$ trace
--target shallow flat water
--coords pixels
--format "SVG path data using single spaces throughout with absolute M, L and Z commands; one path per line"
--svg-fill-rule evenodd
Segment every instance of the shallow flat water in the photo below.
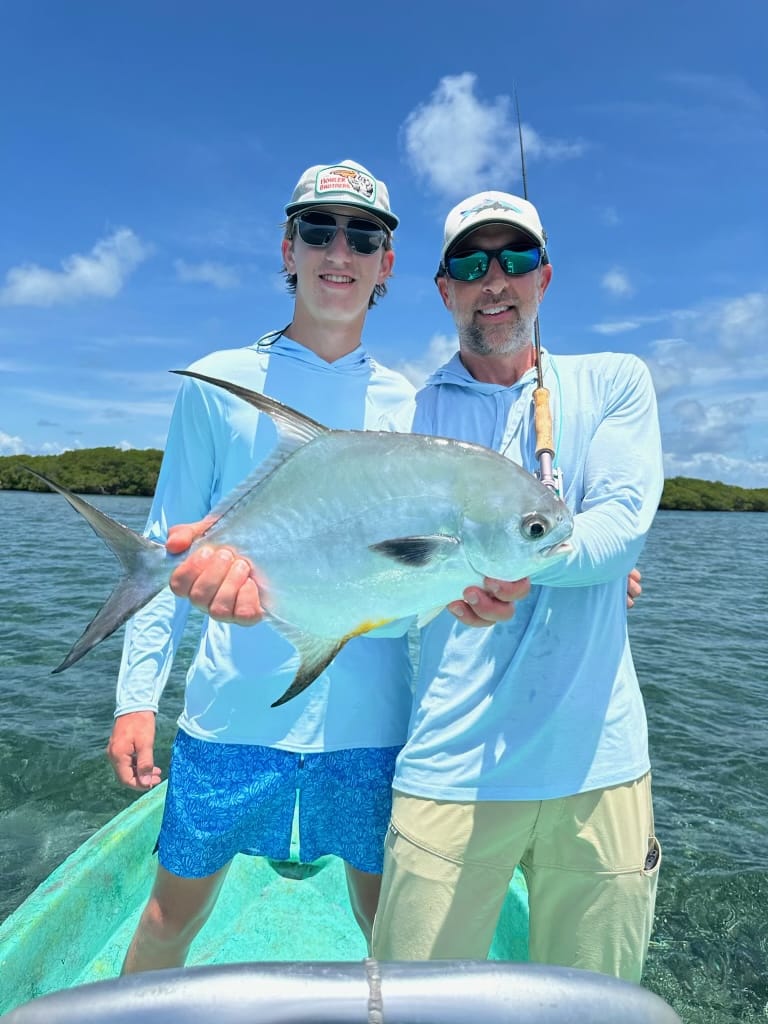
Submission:
M 768 1015 L 768 645 L 764 594 L 768 545 L 768 515 L 663 512 L 658 515 L 642 559 L 644 595 L 629 616 L 633 648 L 648 708 L 657 824 L 664 851 L 655 926 L 645 983 L 665 997 L 688 1023 L 766 1022 Z M 0 491 L 0 514 L 3 525 L 0 616 L 0 919 L 8 915 L 57 864 L 132 798 L 117 784 L 103 753 L 111 726 L 122 635 L 113 637 L 61 676 L 50 675 L 114 585 L 118 567 L 99 541 L 59 496 Z M 180 703 L 186 658 L 196 631 L 194 619 L 166 690 L 158 722 L 158 763 L 165 767 Z M 94 501 L 111 515 L 138 530 L 145 524 L 149 499 L 111 497 Z

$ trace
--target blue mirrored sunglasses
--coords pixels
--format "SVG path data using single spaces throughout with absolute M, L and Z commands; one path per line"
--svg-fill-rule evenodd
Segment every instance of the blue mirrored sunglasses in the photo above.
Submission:
M 492 260 L 497 259 L 504 273 L 510 276 L 520 276 L 531 272 L 539 267 L 545 259 L 542 247 L 532 246 L 517 249 L 508 246 L 497 250 L 478 249 L 448 257 L 445 263 L 445 270 L 449 277 L 459 281 L 468 282 L 479 280 L 487 274 Z

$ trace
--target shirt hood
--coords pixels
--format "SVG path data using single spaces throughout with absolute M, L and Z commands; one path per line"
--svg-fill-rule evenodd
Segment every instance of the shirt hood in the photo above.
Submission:
M 453 384 L 481 394 L 492 394 L 517 388 L 521 389 L 536 379 L 536 368 L 529 369 L 514 385 L 508 386 L 501 384 L 480 381 L 473 377 L 461 360 L 460 356 L 457 351 L 450 360 L 431 375 L 425 383 L 424 387 L 442 384 Z M 548 353 L 542 348 L 542 363 L 545 371 L 549 362 Z
M 371 372 L 372 361 L 367 351 L 360 345 L 350 352 L 331 363 L 327 362 L 306 346 L 275 332 L 269 332 L 261 337 L 251 346 L 260 353 L 278 352 L 285 357 L 293 359 L 326 372 L 330 370 L 346 374 L 367 374 Z

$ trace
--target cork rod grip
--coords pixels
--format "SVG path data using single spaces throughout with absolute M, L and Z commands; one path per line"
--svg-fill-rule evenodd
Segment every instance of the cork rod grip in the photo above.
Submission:
M 550 393 L 548 389 L 541 387 L 535 389 L 533 393 L 534 407 L 534 421 L 536 436 L 536 453 L 537 459 L 543 451 L 554 455 L 554 448 L 552 432 L 552 421 L 549 401 Z

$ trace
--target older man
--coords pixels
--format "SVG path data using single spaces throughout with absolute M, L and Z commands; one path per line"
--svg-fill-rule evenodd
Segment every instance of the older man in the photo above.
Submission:
M 655 397 L 647 368 L 633 355 L 604 354 L 556 357 L 544 351 L 541 368 L 553 401 L 555 464 L 564 479 L 563 497 L 575 515 L 572 555 L 532 579 L 531 593 L 508 624 L 477 634 L 443 613 L 422 631 L 421 654 L 408 739 L 398 759 L 381 897 L 374 928 L 373 954 L 384 960 L 486 957 L 507 886 L 518 863 L 528 882 L 531 960 L 593 970 L 639 980 L 652 924 L 660 848 L 654 832 L 645 712 L 626 634 L 626 580 L 641 550 L 662 492 L 663 472 Z M 532 471 L 537 469 L 532 393 L 536 387 L 534 323 L 553 274 L 537 209 L 523 199 L 499 191 L 470 196 L 448 214 L 436 285 L 457 327 L 460 350 L 418 393 L 414 430 L 488 445 Z

